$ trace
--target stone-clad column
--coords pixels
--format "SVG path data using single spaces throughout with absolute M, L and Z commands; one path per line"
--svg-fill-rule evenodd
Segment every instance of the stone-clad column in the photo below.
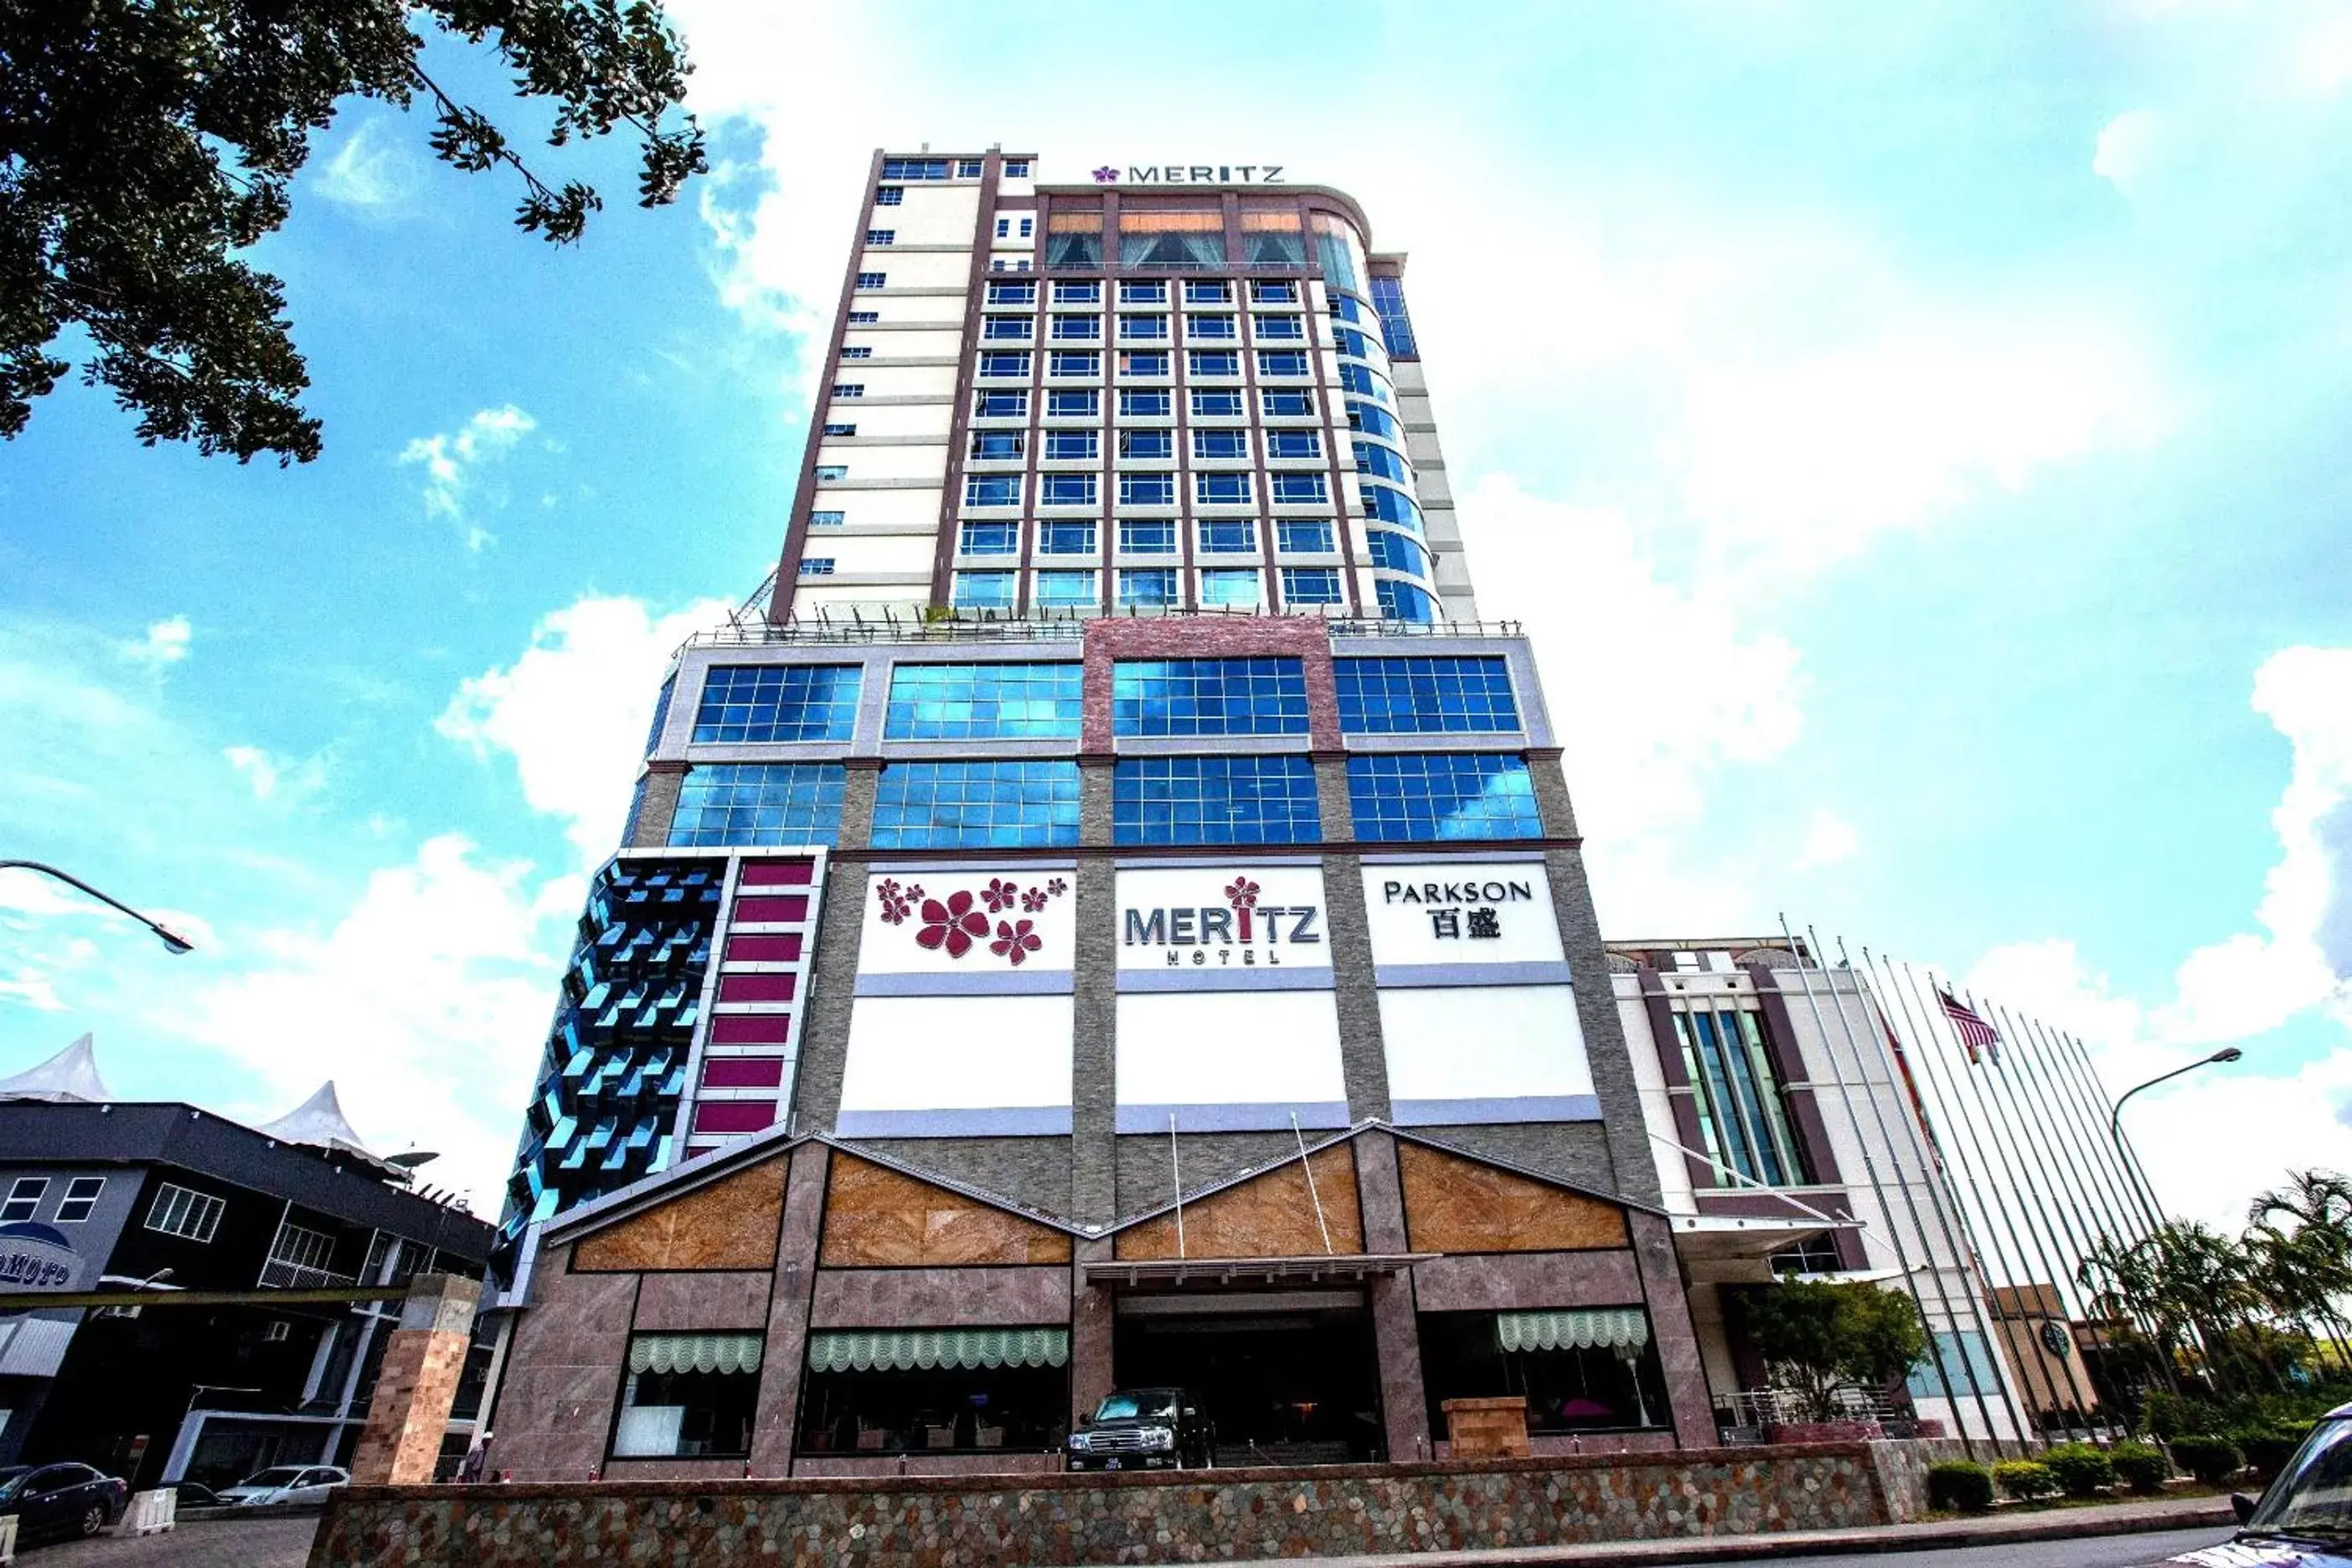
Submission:
M 1098 854 L 1080 858 L 1075 876 L 1076 952 L 1074 956 L 1071 1200 L 1074 1219 L 1106 1226 L 1116 1214 L 1116 1059 L 1118 921 L 1115 862 Z M 1112 841 L 1111 807 L 1113 757 L 1089 752 L 1080 757 L 1080 841 L 1086 847 L 1108 847 Z
M 788 1169 L 769 1316 L 766 1326 L 751 1448 L 745 1474 L 752 1476 L 790 1475 L 807 1352 L 808 1327 L 831 1151 L 821 1142 L 808 1142 L 794 1148 Z
M 1361 858 L 1352 853 L 1326 854 L 1323 862 L 1327 920 L 1345 1089 L 1351 1121 L 1391 1115 L 1373 959 L 1362 895 Z M 1318 753 L 1314 759 L 1321 830 L 1327 843 L 1349 843 L 1354 839 L 1345 756 L 1339 753 Z
M 630 825 L 628 847 L 637 848 L 666 847 L 685 777 L 690 766 L 683 761 L 656 760 L 646 763 L 644 787 Z
M 832 1131 L 838 1114 L 865 914 L 866 867 L 861 861 L 834 859 L 822 906 L 803 1025 L 792 1111 L 795 1131 Z M 864 848 L 869 842 L 880 762 L 872 758 L 847 761 L 838 847 L 843 849 Z
M 1075 1242 L 1072 1266 L 1072 1311 L 1069 1368 L 1070 1425 L 1074 1430 L 1081 1415 L 1089 1413 L 1116 1387 L 1113 1360 L 1114 1294 L 1110 1289 L 1087 1286 L 1083 1268 L 1089 1262 L 1108 1262 L 1115 1254 L 1110 1239 L 1079 1239 Z
M 399 1326 L 390 1334 L 365 1425 L 351 1464 L 354 1481 L 363 1485 L 420 1485 L 432 1481 L 470 1342 L 470 1333 L 482 1287 L 478 1280 L 448 1275 L 424 1275 L 415 1279 L 402 1305 Z
M 1660 1363 L 1666 1386 L 1677 1446 L 1686 1448 L 1715 1446 L 1719 1439 L 1704 1365 L 1668 1222 L 1656 1214 L 1629 1208 L 1626 1213 Z
M 1368 1293 L 1378 1361 L 1388 1458 L 1396 1463 L 1430 1458 L 1430 1436 L 1412 1284 L 1409 1272 L 1370 1279 Z M 1387 1131 L 1375 1129 L 1358 1136 L 1353 1145 L 1368 1252 L 1394 1255 L 1410 1250 L 1394 1139 Z

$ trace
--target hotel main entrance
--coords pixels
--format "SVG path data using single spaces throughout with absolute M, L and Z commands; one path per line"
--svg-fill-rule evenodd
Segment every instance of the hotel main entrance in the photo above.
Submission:
M 1373 1331 L 1361 1289 L 1284 1290 L 1207 1289 L 1121 1295 L 1116 1306 L 1113 1354 L 1117 1387 L 1177 1386 L 1192 1393 L 1213 1422 L 1219 1467 L 1360 1462 L 1386 1458 Z

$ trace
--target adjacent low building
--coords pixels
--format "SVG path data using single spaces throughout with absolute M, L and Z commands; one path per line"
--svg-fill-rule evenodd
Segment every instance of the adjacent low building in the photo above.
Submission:
M 106 1090 L 85 1037 L 57 1058 L 0 1084 L 0 1292 L 121 1293 L 121 1305 L 26 1310 L 0 1316 L 0 1464 L 78 1459 L 142 1486 L 185 1479 L 218 1485 L 274 1463 L 345 1463 L 361 1432 L 399 1302 L 310 1305 L 272 1296 L 323 1288 L 399 1284 L 421 1271 L 483 1276 L 495 1232 L 462 1208 L 419 1194 L 406 1170 L 370 1153 L 344 1118 L 331 1085 L 278 1122 L 249 1128 L 188 1103 L 123 1101 Z M 478 1401 L 487 1348 L 449 1437 L 462 1454 Z M 247 1300 L 218 1306 L 177 1307 L 170 1298 L 186 1290 L 246 1292 Z

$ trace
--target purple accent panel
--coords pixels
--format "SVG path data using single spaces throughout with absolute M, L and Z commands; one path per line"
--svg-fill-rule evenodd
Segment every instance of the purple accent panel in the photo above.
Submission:
M 717 999 L 720 1003 L 788 1002 L 795 998 L 798 977 L 790 973 L 722 973 Z
M 643 1274 L 633 1328 L 635 1331 L 759 1331 L 764 1329 L 768 1314 L 772 1274 L 766 1270 L 742 1272 L 702 1271 L 650 1272 Z
M 776 1088 L 781 1086 L 784 1062 L 782 1057 L 719 1057 L 707 1058 L 701 1084 L 707 1088 Z
M 741 868 L 739 882 L 740 887 L 807 886 L 813 883 L 814 868 L 813 860 L 784 860 L 746 861 Z
M 732 906 L 731 918 L 732 923 L 803 923 L 808 918 L 809 900 L 804 896 L 783 897 L 746 897 L 739 896 Z
M 1808 1083 L 1812 1078 L 1795 1045 L 1799 1037 L 1787 1000 L 1772 973 L 1760 965 L 1744 965 L 1757 987 L 1764 1016 L 1767 1058 L 1783 1086 Z M 1814 1181 L 1827 1185 L 1843 1180 L 1821 1112 L 1817 1092 L 1810 1088 L 1787 1089 L 1784 1098 L 1795 1124 L 1800 1152 Z
M 724 1100 L 698 1102 L 695 1109 L 694 1131 L 724 1134 L 751 1132 L 764 1130 L 775 1121 L 776 1103 L 772 1100 Z
M 730 937 L 725 944 L 724 963 L 795 963 L 801 958 L 803 939 L 801 933 L 791 933 L 740 935 Z
M 712 1018 L 710 1038 L 712 1044 L 740 1045 L 786 1044 L 790 1039 L 791 1014 L 751 1014 L 748 1015 L 718 1015 Z
M 1417 1301 L 1422 1311 L 1488 1310 L 1643 1305 L 1643 1294 L 1637 1261 L 1630 1249 L 1447 1256 L 1412 1266 Z

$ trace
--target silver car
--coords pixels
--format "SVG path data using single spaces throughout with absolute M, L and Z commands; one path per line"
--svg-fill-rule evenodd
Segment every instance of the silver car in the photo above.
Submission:
M 2242 1526 L 2230 1542 L 2165 1560 L 2199 1568 L 2352 1568 L 2352 1405 L 2346 1405 L 2322 1419 L 2257 1502 L 2242 1495 L 2231 1498 Z
M 331 1489 L 350 1483 L 349 1471 L 332 1466 L 283 1466 L 268 1468 L 216 1493 L 221 1505 L 243 1509 L 323 1505 Z

